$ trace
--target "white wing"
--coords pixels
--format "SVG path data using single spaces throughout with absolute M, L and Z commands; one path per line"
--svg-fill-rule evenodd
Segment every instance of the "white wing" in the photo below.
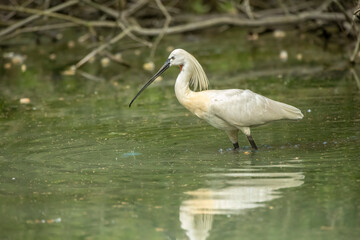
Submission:
M 232 125 L 238 127 L 246 127 L 263 124 L 272 121 L 283 119 L 301 119 L 303 116 L 300 110 L 292 106 L 272 100 L 249 90 L 232 89 L 230 90 L 213 90 L 207 91 L 210 98 L 210 109 L 211 113 L 222 119 Z

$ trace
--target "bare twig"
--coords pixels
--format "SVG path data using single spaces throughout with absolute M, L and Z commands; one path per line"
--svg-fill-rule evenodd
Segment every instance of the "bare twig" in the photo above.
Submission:
M 103 52 L 105 55 L 106 56 L 111 60 L 119 64 L 128 68 L 132 67 L 131 66 L 131 65 L 120 58 L 118 58 L 109 52 L 104 50 Z
M 119 12 L 112 9 L 106 6 L 95 3 L 90 0 L 83 0 L 85 3 L 107 14 L 112 17 L 114 17 L 117 21 L 118 26 L 123 30 L 127 29 L 126 28 L 124 24 L 119 20 L 120 16 L 121 16 Z M 128 36 L 134 40 L 145 45 L 146 46 L 151 47 L 152 45 L 153 44 L 145 40 L 139 38 L 130 32 L 128 32 Z
M 360 39 L 360 32 L 357 37 L 357 41 L 353 52 L 350 58 L 350 63 L 354 64 L 355 63 L 355 59 L 359 51 Z
M 113 38 L 107 43 L 105 43 L 101 45 L 92 51 L 88 54 L 76 64 L 75 65 L 76 69 L 80 67 L 87 62 L 93 57 L 97 55 L 97 54 L 105 49 L 111 45 L 114 44 L 120 40 L 127 35 L 127 32 L 131 30 L 130 28 L 123 31 Z
M 5 35 L 19 28 L 24 25 L 33 21 L 40 17 L 40 15 L 33 15 L 29 17 L 16 23 L 1 31 L 0 32 L 0 37 Z M 49 13 L 61 10 L 68 7 L 78 3 L 78 0 L 71 0 L 73 1 L 68 1 L 62 4 L 56 6 L 52 8 L 45 10 L 44 13 Z M 15 11 L 16 7 L 11 8 Z M 4 10 L 11 10 L 8 8 Z M 3 6 L 5 5 L 0 5 Z
M 333 1 L 334 0 L 325 0 L 316 10 L 320 12 L 322 12 L 326 10 Z
M 162 4 L 161 0 L 155 0 L 157 5 L 161 11 L 164 15 L 166 19 L 162 30 L 154 42 L 152 47 L 150 55 L 150 59 L 153 59 L 158 45 L 165 34 L 168 28 L 171 21 L 171 17 L 164 5 Z
M 97 82 L 101 82 L 105 81 L 105 79 L 91 74 L 87 72 L 79 70 L 77 70 L 77 73 L 84 77 L 85 78 L 89 80 L 95 81 Z
M 354 17 L 352 22 L 355 29 L 356 30 L 358 31 L 357 40 L 354 50 L 350 58 L 350 63 L 353 64 L 355 63 L 355 59 L 358 54 L 359 50 L 360 42 L 360 33 L 358 29 L 359 28 L 355 28 L 355 24 L 353 23 L 357 22 L 357 16 L 359 11 L 360 1 L 360 0 L 359 0 L 357 6 L 354 11 L 353 14 Z M 355 75 L 357 76 L 355 71 L 354 70 Z
M 140 38 L 136 36 L 130 31 L 127 34 L 129 37 L 135 41 L 140 43 L 148 47 L 151 47 L 152 45 L 152 43 L 143 39 Z M 118 26 L 124 31 L 126 28 L 122 22 L 121 21 L 117 21 Z
M 360 91 L 360 81 L 357 73 L 353 67 L 352 68 L 351 66 L 350 71 L 354 78 L 356 82 L 359 89 Z
M 352 23 L 352 19 L 346 11 L 341 3 L 337 0 L 333 0 L 336 5 L 337 5 L 340 10 L 344 15 L 346 19 L 349 23 Z
M 6 40 L 7 39 L 12 38 L 22 33 L 38 32 L 51 30 L 58 29 L 63 29 L 73 27 L 79 26 L 78 25 L 71 22 L 66 22 L 64 23 L 53 24 L 47 25 L 37 26 L 33 26 L 20 29 L 18 29 L 12 33 L 8 34 L 2 38 L 2 40 Z
M 244 9 L 247 15 L 250 19 L 254 19 L 254 15 L 251 8 L 250 4 L 250 0 L 244 0 L 243 6 L 244 4 Z
M 15 11 L 19 12 L 23 12 L 31 14 L 35 14 L 32 16 L 48 16 L 68 21 L 73 22 L 80 25 L 89 26 L 87 22 L 87 21 L 81 19 L 66 15 L 58 13 L 47 11 L 40 10 L 31 8 L 21 7 L 17 7 L 4 5 L 0 4 L 0 9 L 3 10 Z M 79 1 L 75 1 L 76 3 Z
M 6 21 L 15 15 L 16 13 L 17 12 L 13 11 L 11 12 L 2 19 L 4 21 Z M 31 2 L 32 4 L 34 0 L 28 0 L 26 1 L 20 6 L 25 7 L 31 4 Z
M 103 12 L 117 19 L 118 18 L 120 17 L 120 12 L 114 10 L 104 5 L 101 5 L 90 0 L 83 0 L 83 2 Z
M 279 5 L 283 10 L 285 14 L 285 15 L 289 15 L 290 13 L 287 7 L 283 2 L 282 0 L 277 0 Z
M 138 1 L 134 4 L 130 6 L 127 10 L 123 11 L 122 16 L 123 20 L 127 20 L 125 19 L 130 16 L 143 7 L 148 4 L 149 0 L 142 0 Z

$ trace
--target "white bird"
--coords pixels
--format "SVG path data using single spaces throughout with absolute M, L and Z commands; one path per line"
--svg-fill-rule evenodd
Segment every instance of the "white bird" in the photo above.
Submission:
M 290 105 L 273 100 L 248 90 L 235 89 L 221 90 L 208 90 L 208 79 L 203 69 L 197 60 L 189 53 L 182 49 L 174 49 L 171 53 L 165 63 L 155 75 L 150 79 L 130 102 L 129 107 L 140 94 L 159 76 L 168 68 L 175 65 L 180 67 L 180 72 L 176 80 L 175 87 L 175 93 L 178 100 L 181 104 L 191 112 L 211 125 L 226 132 L 235 149 L 239 149 L 238 138 L 238 130 L 242 131 L 247 137 L 253 150 L 257 150 L 257 147 L 251 135 L 250 127 L 261 125 L 273 121 L 284 119 L 290 119 L 295 120 L 302 119 L 303 115 L 299 109 Z M 189 87 L 192 86 L 194 91 Z

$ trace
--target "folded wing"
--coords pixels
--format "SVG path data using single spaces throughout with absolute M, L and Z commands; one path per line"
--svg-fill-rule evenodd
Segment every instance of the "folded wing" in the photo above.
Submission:
M 210 107 L 210 111 L 233 126 L 242 127 L 246 127 L 264 124 L 268 122 L 284 119 L 300 119 L 304 117 L 300 110 L 290 105 L 276 101 L 255 93 L 249 90 L 232 89 L 230 90 L 218 90 L 208 91 L 211 98 Z

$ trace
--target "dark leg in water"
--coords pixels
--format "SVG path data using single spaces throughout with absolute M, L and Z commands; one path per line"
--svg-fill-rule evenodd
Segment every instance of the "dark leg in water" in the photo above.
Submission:
M 258 150 L 257 146 L 256 146 L 255 142 L 250 134 L 248 137 L 247 135 L 248 141 L 249 141 L 251 145 L 253 150 Z
M 239 145 L 237 141 L 236 143 L 233 143 L 234 149 L 234 150 L 239 149 Z

